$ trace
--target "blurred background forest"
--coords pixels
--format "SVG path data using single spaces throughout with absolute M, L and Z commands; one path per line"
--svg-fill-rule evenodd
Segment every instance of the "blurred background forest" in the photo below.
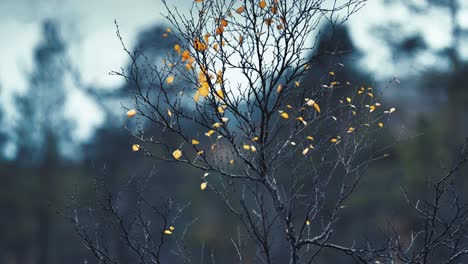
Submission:
M 40 6 L 34 1 L 16 1 L 0 0 L 2 41 L 0 71 L 0 178 L 0 263 L 12 264 L 21 263 L 53 264 L 66 263 L 94 263 L 74 232 L 73 227 L 61 214 L 75 192 L 83 201 L 94 200 L 93 183 L 96 178 L 104 180 L 111 191 L 120 189 L 131 177 L 146 177 L 154 170 L 159 184 L 154 197 L 170 194 L 183 203 L 191 202 L 187 218 L 200 218 L 193 228 L 191 242 L 195 248 L 205 247 L 219 256 L 233 257 L 232 247 L 226 242 L 233 235 L 222 231 L 233 221 L 219 202 L 208 193 L 201 193 L 198 187 L 199 177 L 188 168 L 168 165 L 158 166 L 153 161 L 130 151 L 134 140 L 122 125 L 125 121 L 125 111 L 121 105 L 130 105 L 126 84 L 117 77 L 105 73 L 126 66 L 125 56 L 115 36 L 114 17 L 122 27 L 123 38 L 134 49 L 144 49 L 149 59 L 155 63 L 161 63 L 162 56 L 172 48 L 174 40 L 162 37 L 168 26 L 161 18 L 161 7 L 154 1 L 132 1 L 130 9 L 122 0 L 94 5 L 93 1 L 82 1 L 80 8 L 70 1 L 46 1 Z M 341 224 L 340 236 L 349 241 L 362 239 L 364 230 L 377 233 L 390 221 L 401 229 L 409 228 L 415 217 L 406 208 L 400 189 L 403 185 L 413 197 L 423 196 L 428 179 L 436 177 L 456 158 L 457 148 L 468 134 L 468 2 L 460 0 L 370 0 L 367 6 L 333 35 L 324 22 L 319 49 L 329 52 L 317 61 L 304 84 L 316 82 L 331 67 L 342 64 L 336 71 L 338 79 L 360 86 L 381 88 L 384 104 L 396 107 L 397 111 L 379 140 L 381 145 L 395 144 L 390 150 L 390 157 L 373 165 L 348 206 L 348 221 Z M 119 198 L 120 206 L 130 212 L 135 198 L 129 192 Z M 120 247 L 116 238 L 112 246 Z M 145 15 L 145 21 L 134 22 Z M 396 80 L 387 88 L 383 89 L 390 81 Z

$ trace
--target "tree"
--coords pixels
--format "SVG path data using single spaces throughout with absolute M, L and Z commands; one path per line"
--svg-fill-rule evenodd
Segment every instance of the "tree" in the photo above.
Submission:
M 31 180 L 37 183 L 38 198 L 34 207 L 37 217 L 37 232 L 36 236 L 37 254 L 37 263 L 42 264 L 48 263 L 50 233 L 52 232 L 51 225 L 51 211 L 49 204 L 54 196 L 54 185 L 58 180 L 53 176 L 58 172 L 53 168 L 57 168 L 56 164 L 60 159 L 60 155 L 68 146 L 72 123 L 63 115 L 66 96 L 65 81 L 67 71 L 66 46 L 60 35 L 58 24 L 50 20 L 43 23 L 43 41 L 34 51 L 35 70 L 30 74 L 29 79 L 30 86 L 26 95 L 17 98 L 17 103 L 21 119 L 16 128 L 18 156 L 22 167 L 34 171 L 34 176 Z
M 376 144 L 375 139 L 395 109 L 383 106 L 378 99 L 379 89 L 357 86 L 339 76 L 332 68 L 314 82 L 301 82 L 308 71 L 314 71 L 321 52 L 315 49 L 317 41 L 313 41 L 322 21 L 328 21 L 333 31 L 362 7 L 365 1 L 349 0 L 328 5 L 321 1 L 245 1 L 195 0 L 188 14 L 182 14 L 163 0 L 171 26 L 162 37 L 175 34 L 174 52 L 168 54 L 163 65 L 149 66 L 141 51 L 132 52 L 127 49 L 117 27 L 117 34 L 132 63 L 132 68 L 113 73 L 124 78 L 130 84 L 134 106 L 125 110 L 134 128 L 128 129 L 139 142 L 132 149 L 164 164 L 181 164 L 197 169 L 200 176 L 199 190 L 214 194 L 224 205 L 240 226 L 236 238 L 231 239 L 239 263 L 311 263 L 322 260 L 329 253 L 340 253 L 359 263 L 406 259 L 396 235 L 377 241 L 344 241 L 334 231 L 347 207 L 347 203 L 370 163 L 386 157 L 386 148 Z M 137 202 L 134 216 L 124 218 L 116 205 L 118 198 L 103 190 L 103 202 L 85 207 L 92 215 L 109 221 L 110 226 L 93 228 L 81 222 L 80 214 L 75 213 L 70 219 L 85 244 L 101 263 L 119 263 L 113 250 L 107 246 L 104 233 L 112 229 L 118 232 L 132 254 L 132 261 L 142 263 L 175 262 L 164 248 L 174 243 L 172 252 L 183 262 L 192 262 L 191 252 L 184 244 L 187 230 L 176 225 L 184 206 L 178 206 L 170 199 L 164 199 L 157 207 L 142 194 Z M 144 181 L 145 191 L 150 181 Z M 336 91 L 343 95 L 336 99 Z

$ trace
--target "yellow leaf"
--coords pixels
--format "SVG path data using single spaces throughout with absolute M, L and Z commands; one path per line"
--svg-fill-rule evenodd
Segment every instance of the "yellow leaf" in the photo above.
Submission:
M 181 155 L 182 157 L 182 151 L 178 149 L 176 150 L 172 153 L 173 158 L 177 160 L 180 159 Z
M 375 111 L 376 107 L 373 105 L 372 104 L 369 108 L 371 113 L 372 112 Z
M 379 121 L 378 126 L 382 128 L 383 126 L 384 128 L 384 125 L 381 121 L 380 123 Z
M 202 182 L 200 186 L 200 188 L 202 191 L 206 189 L 207 187 L 208 182 L 204 181 L 206 182 Z
M 203 82 L 201 86 L 198 91 L 201 96 L 206 97 L 209 93 L 209 86 L 208 82 Z
M 367 93 L 368 96 L 372 98 L 375 96 L 371 93 Z
M 200 93 L 201 92 L 197 91 L 194 96 L 195 103 L 196 102 L 198 102 L 200 94 Z
M 302 152 L 303 155 L 305 155 L 309 152 L 309 148 L 307 148 L 309 147 L 305 148 Z
M 137 114 L 137 110 L 133 109 L 132 109 L 130 110 L 126 113 L 126 114 L 128 118 L 130 118 L 136 115 Z
M 250 150 L 250 145 L 248 145 L 244 144 L 243 147 L 244 150 Z
M 347 133 L 351 133 L 355 131 L 355 128 L 351 127 L 349 129 L 348 127 Z
M 192 139 L 191 141 L 192 145 L 198 145 L 200 142 L 197 140 L 196 139 Z
M 279 84 L 277 88 L 277 93 L 280 93 L 281 92 L 283 88 L 281 84 Z
M 243 6 L 242 6 L 238 8 L 237 7 L 236 11 L 239 15 L 240 14 L 244 12 L 245 11 L 245 7 Z
M 219 90 L 216 90 L 216 94 L 218 98 L 219 99 L 224 99 L 224 94 L 222 90 L 221 89 L 217 89 Z
M 225 112 L 223 108 L 222 107 L 218 107 L 218 112 L 222 114 Z
M 307 126 L 307 122 L 305 121 L 303 117 L 297 117 L 299 118 L 295 118 L 300 121 L 306 126 Z
M 172 233 L 172 231 L 168 230 L 164 230 L 164 234 L 169 235 L 173 234 Z
M 209 137 L 214 133 L 216 132 L 213 130 L 210 130 L 204 134 Z
M 199 156 L 203 154 L 204 152 L 205 151 L 201 150 L 197 152 L 198 157 Z
M 167 33 L 171 33 L 172 31 L 172 29 L 171 28 L 167 28 L 166 31 Z
M 180 56 L 180 48 L 181 48 L 179 44 L 177 44 L 174 46 L 174 50 L 179 53 Z
M 174 80 L 174 78 L 171 74 L 171 76 L 168 76 L 166 80 L 167 85 L 168 84 L 171 84 Z
M 222 117 L 221 119 L 224 123 L 228 122 L 229 118 L 226 117 Z
M 135 145 L 132 145 L 132 151 L 136 152 L 139 151 L 140 147 L 141 146 L 137 144 L 133 144 Z
M 170 231 L 174 231 L 176 229 L 172 226 L 170 226 L 169 229 Z
M 313 141 L 314 141 L 314 138 L 311 136 L 307 136 L 307 139 Z
M 251 144 L 250 149 L 252 152 L 256 152 L 256 147 L 252 145 Z
M 172 117 L 172 113 L 168 108 L 167 113 L 169 117 Z
M 320 108 L 318 104 L 316 102 L 313 106 L 318 113 L 320 113 Z
M 259 137 L 255 136 L 256 137 L 252 138 L 252 141 L 258 141 Z
M 337 143 L 339 141 L 335 138 L 332 138 L 330 141 L 333 143 Z
M 336 74 L 332 71 L 330 72 L 329 73 L 330 76 L 334 76 Z
M 213 128 L 218 128 L 223 125 L 222 124 L 222 123 L 217 122 L 213 124 Z
M 288 104 L 286 107 L 290 109 L 294 108 L 292 106 Z
M 295 86 L 298 87 L 300 86 L 300 82 L 299 81 L 295 81 Z
M 389 113 L 392 113 L 396 111 L 396 110 L 393 106 L 391 109 L 390 107 Z
M 189 60 L 190 56 L 190 54 L 188 50 L 185 50 L 182 54 L 182 62 L 186 61 L 184 60 Z
M 214 45 L 213 43 L 213 48 L 216 52 L 218 49 L 218 44 L 216 43 Z
M 310 221 L 308 220 L 306 220 L 306 225 L 309 226 L 310 225 Z
M 231 165 L 235 163 L 235 162 L 232 158 L 229 162 L 230 165 L 231 163 Z
M 266 6 L 266 1 L 262 0 L 262 2 L 261 0 L 259 4 L 260 8 L 264 9 Z
M 347 97 L 346 99 L 348 103 L 352 103 L 350 102 L 352 101 L 350 97 Z
M 289 116 L 286 112 L 282 112 L 281 115 L 282 118 L 287 119 L 289 118 Z

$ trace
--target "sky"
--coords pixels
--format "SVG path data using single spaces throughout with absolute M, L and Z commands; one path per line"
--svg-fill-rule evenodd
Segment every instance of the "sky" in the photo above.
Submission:
M 1 42 L 0 57 L 2 61 L 0 65 L 0 102 L 4 109 L 14 109 L 12 95 L 26 92 L 27 86 L 25 74 L 33 70 L 33 49 L 40 41 L 40 23 L 49 17 L 61 22 L 63 36 L 69 44 L 68 56 L 82 75 L 83 84 L 112 89 L 122 84 L 122 79 L 108 74 L 111 70 L 117 69 L 126 64 L 127 59 L 115 34 L 114 18 L 118 21 L 121 32 L 128 47 L 132 47 L 138 33 L 154 24 L 164 22 L 161 12 L 165 12 L 159 0 L 49 0 L 0 0 L 0 30 Z M 423 15 L 415 16 L 398 4 L 385 5 L 383 0 L 369 0 L 365 7 L 350 19 L 349 26 L 353 40 L 363 55 L 360 65 L 379 79 L 383 80 L 396 76 L 402 77 L 406 75 L 415 74 L 424 67 L 439 64 L 444 66 L 432 52 L 447 46 L 451 40 L 448 33 L 449 20 L 442 9 L 432 9 Z M 419 31 L 432 49 L 422 54 L 415 60 L 405 62 L 405 67 L 392 64 L 390 51 L 383 41 L 376 37 L 373 29 L 380 25 L 388 25 L 397 22 L 403 23 L 401 35 Z M 78 127 L 74 133 L 75 140 L 82 141 L 91 137 L 95 128 L 99 126 L 104 119 L 95 102 L 70 82 L 66 114 L 77 121 Z M 172 4 L 183 8 L 189 0 L 167 0 Z M 460 22 L 468 28 L 468 11 L 460 17 Z M 7 111 L 7 121 L 13 119 L 14 111 Z M 468 56 L 468 48 L 464 52 Z

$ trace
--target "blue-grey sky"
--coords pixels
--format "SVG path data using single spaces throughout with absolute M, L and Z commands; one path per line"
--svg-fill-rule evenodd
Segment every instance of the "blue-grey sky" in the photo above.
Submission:
M 40 42 L 40 24 L 44 19 L 53 18 L 61 22 L 63 35 L 69 46 L 68 54 L 76 68 L 80 71 L 84 85 L 93 85 L 110 89 L 121 84 L 122 80 L 116 77 L 108 75 L 109 71 L 125 65 L 127 60 L 115 35 L 114 19 L 117 19 L 126 43 L 130 48 L 140 31 L 154 24 L 164 22 L 161 14 L 164 10 L 159 0 L 45 0 L 0 0 L 0 28 L 1 44 L 0 55 L 1 61 L 0 68 L 1 101 L 3 108 L 15 109 L 11 99 L 13 94 L 25 92 L 26 86 L 25 73 L 32 71 L 33 48 Z M 364 56 L 359 64 L 381 80 L 395 76 L 404 77 L 410 74 L 416 74 L 425 67 L 436 65 L 445 66 L 444 62 L 439 60 L 433 52 L 450 45 L 449 18 L 443 9 L 432 9 L 427 13 L 416 15 L 403 8 L 401 4 L 384 5 L 384 0 L 369 0 L 366 6 L 350 19 L 349 24 L 353 40 Z M 392 64 L 390 51 L 383 41 L 377 38 L 371 28 L 380 25 L 387 25 L 396 22 L 403 23 L 402 35 L 419 31 L 432 50 L 421 54 L 414 60 L 403 61 L 397 66 Z M 102 122 L 103 117 L 95 103 L 69 82 L 70 97 L 67 101 L 67 115 L 77 120 L 79 125 L 74 134 L 76 140 L 84 140 L 90 137 L 95 128 Z M 191 4 L 193 0 L 174 0 L 169 2 L 182 8 Z M 459 18 L 461 24 L 468 29 L 468 12 L 464 12 Z M 468 45 L 462 48 L 464 55 L 468 56 Z M 465 2 L 463 8 L 468 10 L 468 1 Z M 8 110 L 10 116 L 7 120 L 13 118 L 14 114 Z

